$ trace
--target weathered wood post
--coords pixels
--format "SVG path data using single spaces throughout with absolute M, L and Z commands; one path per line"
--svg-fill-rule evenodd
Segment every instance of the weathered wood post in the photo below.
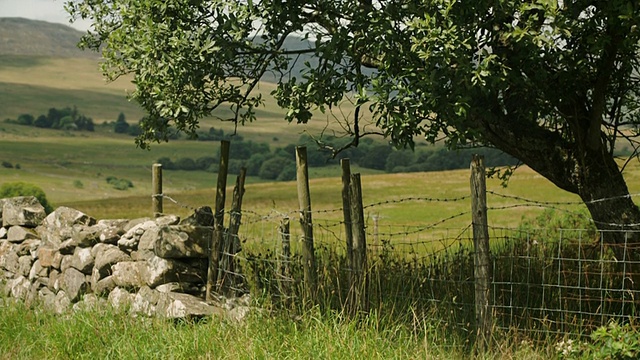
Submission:
M 352 310 L 354 313 L 361 312 L 368 312 L 369 308 L 368 283 L 367 253 L 366 244 L 365 220 L 362 200 L 361 179 L 360 174 L 354 174 L 351 176 L 350 189 L 350 209 L 352 224 L 353 246 L 353 280 L 351 286 L 351 290 L 353 293 L 353 301 Z
M 153 217 L 159 217 L 163 212 L 163 204 L 162 181 L 162 164 L 155 163 L 152 167 L 152 189 L 153 193 L 152 198 L 152 211 Z
M 345 233 L 346 245 L 346 254 L 347 262 L 350 268 L 353 268 L 352 254 L 353 250 L 353 245 L 352 224 L 350 208 L 350 191 L 349 189 L 351 180 L 350 161 L 348 158 L 343 158 L 340 162 L 342 170 L 342 198 Z
M 491 281 L 490 266 L 490 255 L 486 195 L 486 179 L 484 161 L 484 157 L 477 155 L 473 155 L 471 166 L 472 224 L 473 229 L 474 255 L 475 308 L 476 317 L 477 347 L 478 351 L 482 353 L 486 351 L 490 345 L 490 341 L 492 322 L 492 317 L 490 303 L 490 285 Z
M 303 235 L 303 243 L 302 252 L 304 264 L 304 277 L 306 293 L 306 301 L 315 301 L 316 289 L 316 270 L 314 246 L 311 205 L 308 174 L 308 168 L 306 147 L 298 146 L 296 151 L 297 187 L 300 211 L 300 219 Z
M 209 244 L 209 257 L 208 272 L 206 288 L 206 300 L 210 300 L 213 292 L 216 288 L 218 271 L 223 242 L 223 236 L 224 230 L 223 226 L 225 197 L 226 193 L 226 185 L 228 169 L 229 151 L 230 145 L 229 141 L 223 140 L 221 143 L 221 151 L 218 174 L 214 218 L 214 227 L 213 236 Z
M 280 233 L 282 237 L 282 245 L 281 254 L 279 258 L 280 266 L 280 293 L 286 302 L 290 295 L 291 276 L 290 263 L 291 259 L 290 236 L 290 221 L 289 217 L 284 217 L 281 221 L 279 228 Z
M 243 196 L 245 191 L 244 187 L 246 175 L 246 168 L 242 167 L 237 178 L 233 193 L 229 227 L 224 239 L 223 250 L 221 254 L 220 269 L 218 275 L 220 285 L 218 291 L 224 294 L 233 293 L 233 287 L 235 283 L 236 274 L 235 273 L 234 256 L 237 251 L 235 244 L 237 243 L 238 233 L 241 224 L 242 212 L 242 204 Z

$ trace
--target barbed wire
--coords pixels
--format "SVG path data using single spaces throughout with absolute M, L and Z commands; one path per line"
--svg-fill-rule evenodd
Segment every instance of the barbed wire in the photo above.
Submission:
M 454 202 L 466 200 L 471 198 L 470 194 L 465 196 L 450 198 L 443 198 L 421 197 L 409 197 L 398 199 L 390 200 L 386 200 L 366 205 L 363 206 L 363 209 L 390 204 L 405 203 L 403 202 L 416 201 L 439 202 Z

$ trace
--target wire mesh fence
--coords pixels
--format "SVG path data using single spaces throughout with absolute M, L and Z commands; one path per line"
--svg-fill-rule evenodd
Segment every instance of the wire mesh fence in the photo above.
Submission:
M 490 227 L 491 256 L 491 307 L 495 326 L 504 330 L 517 329 L 536 335 L 587 333 L 611 320 L 625 321 L 634 316 L 640 295 L 636 284 L 640 279 L 640 263 L 633 255 L 619 260 L 615 254 L 635 252 L 630 242 L 609 246 L 603 239 L 609 234 L 591 229 L 531 229 Z M 398 314 L 416 314 L 438 320 L 465 332 L 472 332 L 475 326 L 474 307 L 474 254 L 471 227 L 455 228 L 394 224 L 377 224 L 370 218 L 367 228 L 367 248 L 368 302 L 370 309 Z M 244 250 L 233 256 L 239 266 L 237 272 L 231 275 L 238 278 L 238 288 L 268 297 L 274 304 L 292 308 L 304 302 L 303 260 L 300 254 L 302 234 L 294 222 L 284 234 L 282 223 L 290 220 L 291 213 L 273 213 L 261 216 L 246 212 L 242 233 L 238 236 Z M 342 312 L 350 297 L 350 278 L 356 270 L 350 266 L 344 239 L 343 222 L 338 219 L 314 219 L 314 232 L 318 285 L 315 303 Z M 628 231 L 620 233 L 626 239 L 636 238 L 639 233 Z

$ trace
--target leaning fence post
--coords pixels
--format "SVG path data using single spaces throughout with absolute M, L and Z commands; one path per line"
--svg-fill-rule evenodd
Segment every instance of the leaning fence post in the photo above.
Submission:
M 208 272 L 206 288 L 206 300 L 210 300 L 212 293 L 216 287 L 220 256 L 222 249 L 224 210 L 226 185 L 228 168 L 229 152 L 230 145 L 229 141 L 223 140 L 221 143 L 221 151 L 218 174 L 216 196 L 216 200 L 214 216 L 214 229 L 212 238 L 209 244 L 209 257 Z
M 159 217 L 163 212 L 162 184 L 162 164 L 155 163 L 152 167 L 152 187 L 153 191 L 152 200 L 152 211 L 153 217 Z
M 302 252 L 304 264 L 304 279 L 305 283 L 307 300 L 315 300 L 316 288 L 316 272 L 313 233 L 310 193 L 309 186 L 308 172 L 307 155 L 306 147 L 300 146 L 296 148 L 297 187 L 300 210 L 300 219 L 303 235 L 303 245 Z
M 476 314 L 476 324 L 478 352 L 485 352 L 490 344 L 490 335 L 492 323 L 492 317 L 490 303 L 490 284 L 491 280 L 490 267 L 490 253 L 487 214 L 486 193 L 486 179 L 484 161 L 484 157 L 477 155 L 473 155 L 471 166 L 472 223 L 473 231 L 474 253 L 475 312 Z
M 239 244 L 238 237 L 238 232 L 241 224 L 242 212 L 242 204 L 243 196 L 245 191 L 244 187 L 246 174 L 246 168 L 242 167 L 238 176 L 233 192 L 232 205 L 230 215 L 229 227 L 224 239 L 223 250 L 221 255 L 220 268 L 218 278 L 220 280 L 219 293 L 227 294 L 235 284 L 235 275 L 234 256 L 238 250 L 235 244 Z
M 353 266 L 352 271 L 353 273 L 351 286 L 352 298 L 351 310 L 355 313 L 360 311 L 365 313 L 368 312 L 368 280 L 367 257 L 366 241 L 365 222 L 362 198 L 361 181 L 360 174 L 354 174 L 351 176 L 350 189 L 350 210 L 352 223 L 353 245 Z

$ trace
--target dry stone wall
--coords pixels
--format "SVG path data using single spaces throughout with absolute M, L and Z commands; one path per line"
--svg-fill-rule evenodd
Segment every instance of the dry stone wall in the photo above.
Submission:
M 99 221 L 75 209 L 60 207 L 48 215 L 35 197 L 16 197 L 0 200 L 0 288 L 6 297 L 17 298 L 29 304 L 39 301 L 46 307 L 58 313 L 87 306 L 109 305 L 136 313 L 174 318 L 211 315 L 231 312 L 234 317 L 247 312 L 247 298 L 232 302 L 234 309 L 224 308 L 221 303 L 208 303 L 203 300 L 207 269 L 207 244 L 212 235 L 213 216 L 210 208 L 201 208 L 193 215 L 182 220 L 172 215 L 155 218 L 104 220 Z

